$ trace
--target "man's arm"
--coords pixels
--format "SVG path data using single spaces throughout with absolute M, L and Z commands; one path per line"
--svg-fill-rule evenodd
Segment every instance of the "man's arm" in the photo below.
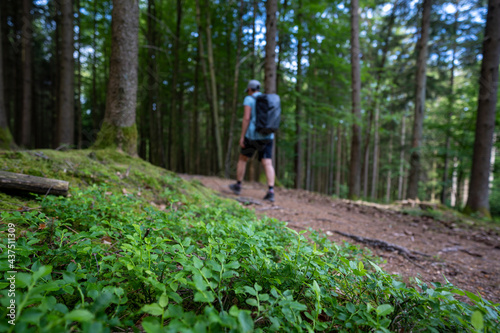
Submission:
M 241 148 L 245 148 L 244 143 L 244 138 L 250 122 L 251 112 L 251 107 L 246 105 L 244 107 L 244 114 L 242 122 L 242 130 L 239 143 Z

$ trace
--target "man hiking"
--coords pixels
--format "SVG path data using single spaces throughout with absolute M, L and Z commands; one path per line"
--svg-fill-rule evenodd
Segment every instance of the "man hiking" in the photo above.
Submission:
M 239 142 L 241 149 L 237 165 L 237 172 L 236 183 L 228 187 L 238 196 L 241 192 L 241 184 L 245 174 L 247 162 L 257 150 L 259 160 L 262 164 L 264 168 L 267 180 L 268 188 L 268 192 L 263 199 L 274 203 L 274 192 L 275 172 L 272 163 L 272 152 L 274 133 L 265 135 L 256 131 L 256 97 L 260 95 L 260 82 L 256 80 L 250 80 L 245 91 L 247 95 L 244 100 L 244 114 L 242 122 L 242 130 Z

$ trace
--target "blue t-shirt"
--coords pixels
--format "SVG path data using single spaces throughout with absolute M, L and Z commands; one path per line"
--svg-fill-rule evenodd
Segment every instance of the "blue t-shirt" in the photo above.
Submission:
M 267 135 L 264 135 L 256 131 L 256 101 L 254 97 L 256 97 L 262 93 L 260 92 L 256 92 L 251 96 L 246 96 L 243 105 L 251 107 L 251 116 L 249 125 L 245 135 L 245 137 L 251 140 L 270 140 L 274 139 L 274 132 Z

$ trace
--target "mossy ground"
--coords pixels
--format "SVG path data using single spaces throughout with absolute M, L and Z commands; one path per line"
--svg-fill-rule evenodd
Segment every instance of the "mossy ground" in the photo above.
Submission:
M 0 170 L 68 181 L 70 185 L 70 195 L 73 190 L 86 188 L 94 184 L 107 186 L 108 191 L 115 193 L 124 193 L 141 197 L 158 205 L 164 204 L 168 207 L 171 203 L 170 198 L 182 196 L 184 203 L 200 203 L 214 195 L 211 190 L 204 187 L 198 182 L 189 182 L 182 179 L 175 174 L 162 168 L 156 167 L 142 160 L 117 151 L 113 149 L 105 150 L 72 150 L 63 152 L 51 150 L 38 150 L 17 152 L 9 151 L 0 152 Z M 21 207 L 31 207 L 36 204 L 35 197 L 25 196 L 11 196 L 0 192 L 0 210 L 12 210 Z

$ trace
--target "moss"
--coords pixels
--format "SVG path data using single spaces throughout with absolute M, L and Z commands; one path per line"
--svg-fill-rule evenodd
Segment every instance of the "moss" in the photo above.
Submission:
M 70 194 L 77 188 L 85 188 L 93 185 L 106 186 L 106 191 L 116 193 L 139 196 L 148 202 L 167 203 L 174 197 L 182 197 L 182 204 L 193 204 L 216 198 L 211 190 L 199 184 L 185 181 L 172 172 L 153 165 L 139 158 L 135 158 L 114 149 L 105 149 L 103 150 L 69 150 L 64 152 L 51 150 L 45 150 L 14 152 L 6 151 L 0 154 L 0 170 L 4 171 L 21 173 L 68 181 L 70 185 Z M 32 198 L 23 198 L 29 202 Z
M 463 213 L 470 216 L 474 216 L 474 215 L 488 219 L 492 219 L 492 217 L 488 208 L 486 207 L 480 207 L 476 209 L 474 209 L 468 205 L 466 205 L 463 210 Z
M 117 149 L 118 151 L 122 151 L 128 154 L 133 156 L 137 156 L 137 141 L 138 137 L 137 128 L 135 124 L 130 127 L 122 127 L 116 126 L 106 121 L 105 121 L 102 126 L 95 143 L 93 148 L 98 149 L 104 149 L 108 148 Z
M 12 136 L 9 129 L 0 127 L 0 150 L 6 150 L 15 149 L 16 147 Z

